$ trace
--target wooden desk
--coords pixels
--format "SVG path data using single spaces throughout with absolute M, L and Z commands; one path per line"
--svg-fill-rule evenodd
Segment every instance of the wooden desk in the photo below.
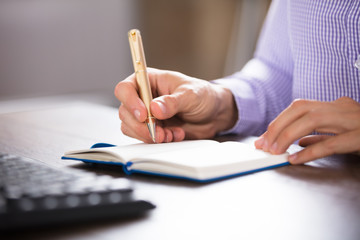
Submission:
M 86 148 L 97 142 L 108 142 L 117 145 L 138 142 L 122 135 L 116 109 L 92 104 L 77 103 L 55 108 L 6 114 L 0 114 L 0 151 L 26 156 L 56 167 L 74 167 L 122 178 L 126 177 L 133 183 L 138 195 L 155 203 L 158 207 L 143 218 L 122 221 L 102 222 L 84 226 L 53 228 L 34 232 L 18 233 L 14 237 L 32 239 L 240 239 L 360 239 L 360 158 L 355 156 L 340 156 L 317 160 L 309 164 L 298 166 L 288 166 L 208 184 L 200 184 L 184 181 L 138 175 L 126 176 L 115 167 L 92 168 L 76 161 L 63 161 L 59 159 L 66 150 Z M 236 139 L 242 139 L 239 137 L 226 137 L 219 140 Z

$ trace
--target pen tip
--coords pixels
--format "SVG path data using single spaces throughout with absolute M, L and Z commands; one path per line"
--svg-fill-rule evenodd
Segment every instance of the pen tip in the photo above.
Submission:
M 150 134 L 151 137 L 154 143 L 156 143 L 156 139 L 155 128 L 155 123 L 151 118 L 149 122 L 147 122 L 147 126 L 149 130 Z

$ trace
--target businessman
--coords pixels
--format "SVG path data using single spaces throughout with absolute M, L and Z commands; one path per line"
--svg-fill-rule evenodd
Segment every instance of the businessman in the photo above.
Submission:
M 256 148 L 275 154 L 283 153 L 295 141 L 300 139 L 299 144 L 305 147 L 302 151 L 289 156 L 289 161 L 294 165 L 337 153 L 360 153 L 360 71 L 357 64 L 360 54 L 360 1 L 336 1 L 274 0 L 271 5 L 260 36 L 255 54 L 242 70 L 230 76 L 210 82 L 193 78 L 177 72 L 149 69 L 149 76 L 154 96 L 150 106 L 152 114 L 160 121 L 156 129 L 157 142 L 181 141 L 187 139 L 211 138 L 218 134 L 231 133 L 260 136 L 255 143 Z M 145 107 L 138 95 L 135 77 L 131 75 L 116 86 L 115 95 L 122 103 L 119 109 L 119 116 L 122 121 L 121 130 L 127 135 L 148 142 L 152 142 L 149 132 L 144 122 L 147 116 Z

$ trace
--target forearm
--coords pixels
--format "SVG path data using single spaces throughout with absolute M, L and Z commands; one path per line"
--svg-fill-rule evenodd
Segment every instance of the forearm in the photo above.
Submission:
M 276 117 L 292 100 L 292 83 L 291 81 L 293 77 L 280 69 L 269 65 L 257 59 L 253 59 L 246 65 L 242 71 L 226 78 L 213 81 L 215 83 L 231 90 L 233 96 L 233 100 L 237 109 L 237 121 L 230 130 L 222 133 L 234 133 L 246 135 L 259 135 L 263 133 L 270 121 Z
M 248 62 L 244 68 L 239 72 L 233 75 L 213 82 L 230 89 L 234 97 L 238 112 L 238 119 L 235 125 L 224 133 L 234 133 L 246 135 L 259 135 L 263 133 L 270 121 L 274 119 L 292 100 L 292 83 L 293 63 L 289 40 L 287 17 L 287 2 L 273 1 L 260 36 L 254 58 Z

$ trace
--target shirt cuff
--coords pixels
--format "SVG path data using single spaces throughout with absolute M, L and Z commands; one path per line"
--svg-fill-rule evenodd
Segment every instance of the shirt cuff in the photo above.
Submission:
M 251 85 L 246 82 L 239 79 L 238 73 L 231 76 L 224 78 L 211 81 L 211 83 L 218 84 L 223 86 L 227 88 L 232 92 L 236 105 L 238 112 L 238 118 L 235 124 L 231 129 L 218 133 L 219 135 L 230 134 L 252 135 L 255 136 L 261 135 L 265 130 L 262 126 L 263 118 L 258 103 L 257 98 Z

